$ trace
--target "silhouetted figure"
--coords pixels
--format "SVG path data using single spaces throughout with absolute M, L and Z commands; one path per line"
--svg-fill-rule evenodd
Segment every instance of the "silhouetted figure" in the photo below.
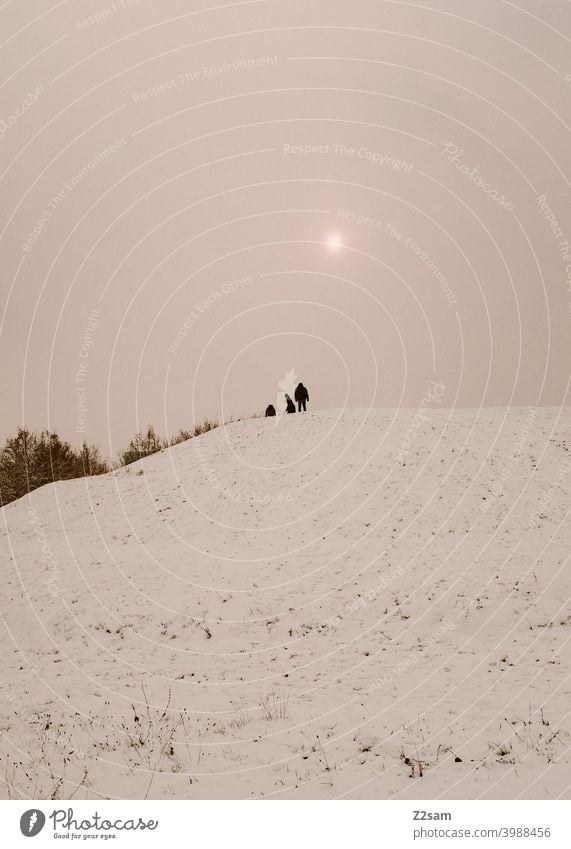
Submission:
M 266 409 L 265 414 L 266 417 L 276 416 L 276 411 L 274 405 L 270 404 Z
M 309 400 L 309 394 L 307 388 L 300 382 L 296 388 L 294 395 L 296 401 L 298 405 L 298 412 L 306 411 L 306 405 Z
M 288 394 L 284 394 L 287 402 L 286 412 L 289 414 L 290 413 L 295 413 L 296 409 L 294 404 L 291 398 Z

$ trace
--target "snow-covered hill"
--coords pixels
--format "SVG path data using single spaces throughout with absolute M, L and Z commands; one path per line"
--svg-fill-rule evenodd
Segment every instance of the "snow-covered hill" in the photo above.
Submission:
M 569 797 L 571 684 L 568 665 L 571 630 L 569 408 L 443 410 L 435 402 L 417 411 L 336 411 L 236 422 L 106 476 L 48 485 L 4 509 L 1 531 L 2 607 L 0 714 L 3 795 L 41 797 L 258 798 Z

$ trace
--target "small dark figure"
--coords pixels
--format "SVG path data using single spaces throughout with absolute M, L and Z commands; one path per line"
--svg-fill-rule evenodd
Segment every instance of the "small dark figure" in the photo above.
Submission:
M 276 416 L 276 411 L 274 405 L 270 404 L 266 409 L 265 414 L 266 417 Z
M 291 398 L 288 394 L 284 394 L 287 402 L 286 412 L 289 414 L 290 413 L 295 413 L 296 411 L 295 406 Z
M 307 388 L 300 382 L 296 388 L 294 395 L 296 401 L 298 405 L 298 412 L 306 411 L 306 405 L 309 400 L 309 394 Z

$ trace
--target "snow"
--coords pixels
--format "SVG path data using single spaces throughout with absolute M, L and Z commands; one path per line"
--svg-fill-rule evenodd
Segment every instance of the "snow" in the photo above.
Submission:
M 569 559 L 570 421 L 569 408 L 434 409 L 327 411 L 232 423 L 103 477 L 50 484 L 3 509 L 0 549 L 3 564 L 0 705 L 3 795 L 21 798 L 553 798 L 570 796 L 570 684 L 565 662 L 571 628 Z

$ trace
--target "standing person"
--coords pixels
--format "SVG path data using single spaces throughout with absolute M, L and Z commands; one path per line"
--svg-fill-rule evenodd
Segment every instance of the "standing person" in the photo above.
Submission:
M 307 388 L 300 382 L 296 388 L 294 395 L 296 401 L 298 405 L 298 412 L 306 411 L 306 405 L 309 400 L 309 394 Z
M 295 406 L 291 398 L 288 394 L 285 394 L 285 398 L 287 403 L 286 411 L 288 414 L 291 413 L 295 413 L 296 411 Z

